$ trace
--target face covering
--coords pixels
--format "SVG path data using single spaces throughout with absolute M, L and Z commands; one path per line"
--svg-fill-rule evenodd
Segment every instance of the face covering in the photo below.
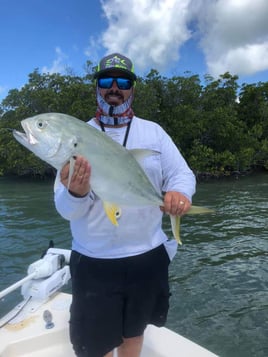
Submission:
M 108 104 L 101 95 L 98 86 L 97 89 L 97 102 L 98 106 L 96 114 L 96 118 L 102 123 L 105 125 L 119 125 L 129 123 L 132 118 L 133 118 L 134 114 L 133 110 L 132 110 L 131 106 L 133 99 L 133 94 L 130 95 L 130 96 L 125 102 L 118 106 L 113 106 Z

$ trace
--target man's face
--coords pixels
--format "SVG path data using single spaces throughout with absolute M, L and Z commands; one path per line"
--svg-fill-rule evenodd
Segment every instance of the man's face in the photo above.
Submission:
M 133 91 L 133 86 L 129 89 L 119 89 L 117 85 L 116 81 L 113 81 L 112 86 L 111 88 L 100 88 L 99 86 L 100 93 L 101 95 L 109 105 L 116 106 L 123 104 L 129 97 Z M 105 77 L 112 77 L 127 78 L 125 74 L 123 72 L 119 71 L 113 71 L 105 73 Z

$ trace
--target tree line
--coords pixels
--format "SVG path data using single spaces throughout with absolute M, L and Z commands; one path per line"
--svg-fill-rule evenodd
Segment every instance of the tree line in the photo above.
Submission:
M 228 72 L 216 79 L 208 75 L 204 76 L 202 81 L 198 75 L 187 72 L 182 76 L 164 77 L 156 70 L 152 69 L 147 75 L 138 78 L 135 88 L 135 99 L 133 105 L 134 112 L 137 116 L 157 122 L 168 132 L 197 176 L 219 177 L 234 174 L 238 174 L 261 169 L 268 170 L 268 82 L 260 82 L 253 84 L 238 84 L 238 76 L 232 75 Z M 80 119 L 86 121 L 95 115 L 96 107 L 96 86 L 93 78 L 94 70 L 92 63 L 87 61 L 83 76 L 77 76 L 70 71 L 66 74 L 58 74 L 41 73 L 37 68 L 29 74 L 27 83 L 20 89 L 12 89 L 1 103 L 0 108 L 0 175 L 30 175 L 43 177 L 54 174 L 53 169 L 47 164 L 38 159 L 26 149 L 16 142 L 12 135 L 11 129 L 17 129 L 21 130 L 20 121 L 25 118 L 42 113 L 51 112 L 59 112 L 71 115 Z

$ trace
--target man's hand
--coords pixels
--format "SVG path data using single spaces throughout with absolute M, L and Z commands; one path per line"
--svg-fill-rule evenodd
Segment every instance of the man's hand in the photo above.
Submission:
M 167 191 L 164 197 L 164 206 L 161 207 L 161 210 L 164 212 L 174 216 L 181 216 L 187 213 L 187 212 L 191 207 L 191 203 L 187 197 L 182 194 L 183 193 L 173 191 L 169 191 L 168 193 Z
M 77 197 L 82 197 L 86 195 L 90 190 L 90 183 L 91 167 L 88 161 L 84 158 L 78 155 L 75 160 L 74 166 L 74 170 L 73 174 L 71 178 L 69 187 L 68 188 L 69 172 L 70 165 L 69 163 L 64 166 L 61 171 L 60 176 L 62 184 L 69 189 L 70 193 Z

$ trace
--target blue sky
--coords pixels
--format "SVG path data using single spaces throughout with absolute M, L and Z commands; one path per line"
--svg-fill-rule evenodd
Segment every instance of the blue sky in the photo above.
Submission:
M 152 68 L 159 70 L 160 74 L 168 76 L 183 75 L 186 70 L 203 77 L 207 72 L 215 78 L 226 71 L 239 75 L 240 83 L 256 83 L 260 81 L 268 81 L 268 0 L 246 0 L 20 0 L 1 0 L 0 23 L 0 43 L 1 47 L 0 66 L 0 101 L 8 94 L 8 90 L 21 87 L 27 83 L 29 74 L 36 68 L 43 72 L 56 72 L 65 73 L 67 66 L 79 75 L 84 75 L 83 67 L 88 59 L 96 64 L 99 58 L 109 52 L 121 52 L 131 57 L 135 64 L 137 74 L 143 76 Z

